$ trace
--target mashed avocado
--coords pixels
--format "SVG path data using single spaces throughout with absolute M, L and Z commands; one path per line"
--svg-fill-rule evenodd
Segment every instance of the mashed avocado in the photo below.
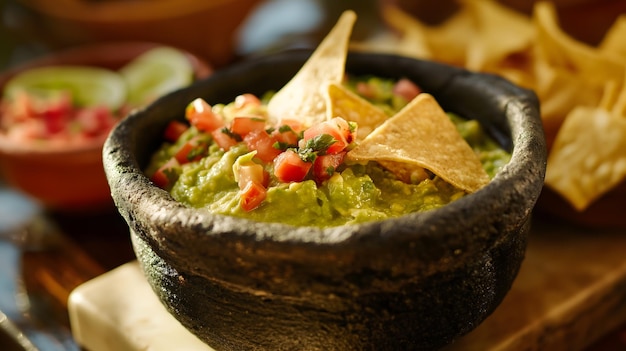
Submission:
M 409 183 L 400 180 L 377 163 L 341 165 L 324 181 L 309 179 L 297 182 L 280 182 L 270 178 L 264 201 L 252 211 L 245 211 L 240 204 L 240 188 L 233 172 L 233 165 L 240 157 L 250 152 L 245 143 L 238 143 L 226 151 L 212 142 L 206 156 L 196 161 L 183 164 L 177 170 L 174 182 L 167 188 L 175 199 L 191 207 L 204 208 L 214 213 L 243 217 L 258 221 L 277 222 L 300 226 L 334 226 L 378 220 L 400 216 L 408 213 L 436 209 L 464 196 L 466 192 L 456 189 L 435 175 Z M 492 177 L 509 161 L 510 155 L 487 136 L 477 121 L 468 120 L 449 114 L 461 134 L 478 154 L 486 172 Z M 391 111 L 397 111 L 407 102 L 390 93 L 394 83 L 378 78 L 369 77 L 360 79 L 376 88 L 377 93 L 367 98 Z M 184 143 L 203 134 L 192 125 L 175 143 L 166 143 L 155 153 L 146 173 L 151 175 L 177 152 Z M 222 111 L 227 110 L 230 105 L 219 105 L 212 108 Z M 353 87 L 357 83 L 353 80 L 349 82 Z M 271 168 L 271 164 L 264 167 Z

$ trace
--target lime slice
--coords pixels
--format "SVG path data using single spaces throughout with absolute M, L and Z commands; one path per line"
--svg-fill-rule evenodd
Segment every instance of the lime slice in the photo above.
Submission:
M 25 91 L 30 94 L 42 96 L 50 96 L 61 91 L 68 91 L 72 94 L 73 102 L 78 106 L 90 106 L 103 105 L 113 110 L 118 109 L 126 100 L 126 86 L 124 81 L 118 73 L 107 69 L 87 66 L 48 66 L 30 69 L 13 77 L 5 86 L 4 91 L 5 96 L 10 97 L 14 96 L 20 91 Z
M 128 89 L 128 101 L 131 105 L 140 106 L 148 103 L 159 97 L 175 90 L 189 85 L 193 80 L 193 68 L 189 60 L 183 52 L 174 48 L 165 46 L 152 49 L 144 53 L 120 69 L 119 72 L 126 82 Z

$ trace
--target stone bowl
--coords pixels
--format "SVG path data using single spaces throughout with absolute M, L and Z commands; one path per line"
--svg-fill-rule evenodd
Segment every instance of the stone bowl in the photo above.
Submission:
M 190 331 L 216 350 L 273 350 L 424 350 L 440 348 L 476 327 L 495 310 L 510 289 L 525 255 L 531 212 L 542 188 L 546 162 L 546 146 L 535 95 L 496 76 L 474 73 L 437 63 L 381 54 L 350 53 L 345 70 L 353 74 L 366 73 L 389 77 L 408 77 L 435 96 L 445 109 L 481 121 L 501 144 L 513 152 L 511 162 L 484 188 L 440 209 L 371 223 L 326 228 L 298 227 L 274 223 L 260 223 L 189 208 L 173 199 L 167 192 L 153 185 L 141 171 L 161 140 L 161 133 L 168 121 L 181 117 L 187 102 L 201 96 L 210 103 L 229 102 L 242 92 L 262 93 L 270 89 L 279 89 L 302 65 L 311 53 L 296 51 L 244 61 L 224 69 L 190 87 L 164 97 L 120 123 L 109 136 L 103 151 L 105 170 L 115 204 L 129 225 L 135 253 L 148 281 L 169 312 Z

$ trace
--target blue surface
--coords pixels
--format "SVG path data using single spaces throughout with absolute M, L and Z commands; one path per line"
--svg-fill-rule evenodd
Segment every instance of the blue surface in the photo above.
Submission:
M 32 223 L 41 213 L 41 208 L 35 203 L 24 197 L 20 193 L 4 188 L 0 185 L 0 309 L 8 318 L 39 351 L 68 351 L 79 350 L 73 339 L 69 330 L 58 325 L 49 320 L 43 320 L 39 317 L 45 314 L 46 307 L 44 301 L 40 301 L 34 296 L 29 295 L 24 286 L 22 274 L 22 251 L 29 249 L 28 241 Z M 0 344 L 0 351 L 5 347 Z

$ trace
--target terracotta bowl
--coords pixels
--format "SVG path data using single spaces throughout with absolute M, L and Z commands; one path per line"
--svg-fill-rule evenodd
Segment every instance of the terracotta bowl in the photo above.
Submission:
M 260 93 L 281 87 L 303 64 L 310 52 L 287 52 L 232 66 L 184 90 L 169 95 L 129 117 L 111 132 L 103 151 L 105 169 L 116 206 L 129 225 L 136 255 L 152 288 L 172 315 L 203 341 L 218 350 L 266 349 L 271 350 L 406 350 L 437 349 L 473 329 L 494 311 L 508 292 L 524 258 L 531 211 L 542 188 L 546 159 L 545 143 L 535 95 L 494 76 L 477 74 L 431 62 L 377 54 L 349 54 L 346 71 L 398 78 L 406 75 L 436 97 L 445 109 L 480 120 L 503 145 L 513 151 L 512 161 L 486 187 L 441 209 L 375 222 L 322 229 L 255 222 L 186 207 L 149 181 L 141 170 L 161 140 L 162 131 L 169 120 L 179 118 L 187 103 L 196 97 L 204 97 L 209 103 L 228 102 L 242 92 Z
M 102 147 L 105 136 L 79 148 L 58 147 L 52 148 L 32 143 L 26 144 L 16 143 L 0 134 L 0 175 L 6 184 L 16 188 L 41 202 L 45 206 L 60 211 L 98 211 L 105 208 L 114 208 L 109 189 L 102 166 Z M 8 80 L 16 74 L 32 68 L 51 65 L 63 65 L 76 64 L 118 69 L 142 53 L 160 44 L 145 42 L 116 42 L 82 46 L 52 53 L 7 70 L 0 75 L 0 92 Z M 188 53 L 187 55 L 196 73 L 196 78 L 204 78 L 212 72 L 212 68 L 205 62 L 197 57 Z
M 158 42 L 182 48 L 199 56 L 218 67 L 230 62 L 234 57 L 235 34 L 238 27 L 260 0 L 217 0 L 199 1 L 195 0 L 87 1 L 65 0 L 52 1 L 44 0 L 18 0 L 14 2 L 25 10 L 20 12 L 18 29 L 53 47 L 65 47 L 97 42 L 133 40 Z

